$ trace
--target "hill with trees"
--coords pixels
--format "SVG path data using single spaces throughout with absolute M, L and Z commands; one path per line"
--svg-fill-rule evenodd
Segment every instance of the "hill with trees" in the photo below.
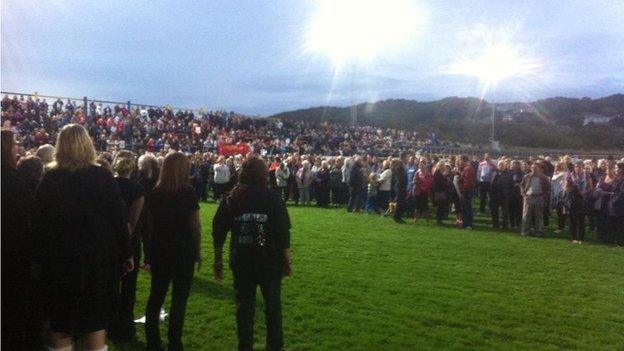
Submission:
M 425 102 L 402 99 L 392 99 L 357 105 L 358 124 L 432 132 L 436 132 L 440 139 L 452 140 L 467 143 L 485 145 L 489 143 L 491 118 L 495 107 L 496 115 L 496 137 L 504 147 L 524 147 L 590 150 L 603 150 L 624 149 L 624 94 L 616 94 L 598 99 L 556 97 L 528 103 L 492 103 L 476 98 L 449 97 L 441 100 Z M 321 122 L 327 121 L 340 124 L 351 124 L 351 107 L 340 107 L 322 106 L 279 113 L 270 117 L 298 121 Z M 588 115 L 612 118 L 608 123 L 584 125 L 584 120 Z

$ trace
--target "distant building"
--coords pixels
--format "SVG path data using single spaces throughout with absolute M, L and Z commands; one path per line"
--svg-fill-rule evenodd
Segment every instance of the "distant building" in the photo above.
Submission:
M 583 126 L 587 126 L 591 124 L 607 124 L 616 117 L 607 116 L 599 114 L 588 114 L 584 116 L 583 125 Z

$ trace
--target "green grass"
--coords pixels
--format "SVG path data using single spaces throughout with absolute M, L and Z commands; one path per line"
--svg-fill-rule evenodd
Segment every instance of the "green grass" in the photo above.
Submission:
M 468 231 L 426 223 L 399 225 L 387 218 L 349 213 L 342 209 L 325 209 L 289 207 L 293 225 L 291 241 L 294 259 L 294 276 L 284 280 L 283 293 L 284 332 L 287 350 L 624 350 L 624 249 L 595 244 L 575 245 L 565 238 L 549 236 L 545 238 L 522 237 L 512 232 L 500 233 L 487 229 L 488 222 L 478 217 L 476 230 Z M 188 350 L 236 350 L 236 332 L 231 272 L 227 271 L 223 284 L 216 284 L 212 276 L 211 220 L 216 208 L 212 203 L 202 206 L 204 266 L 196 276 L 188 305 L 183 341 Z M 136 315 L 143 316 L 149 291 L 149 275 L 142 272 L 140 277 Z M 255 348 L 264 349 L 264 318 L 259 291 L 256 315 Z M 131 345 L 117 345 L 113 350 L 144 350 L 143 325 L 138 325 L 139 342 Z M 166 344 L 166 323 L 161 323 L 164 340 Z

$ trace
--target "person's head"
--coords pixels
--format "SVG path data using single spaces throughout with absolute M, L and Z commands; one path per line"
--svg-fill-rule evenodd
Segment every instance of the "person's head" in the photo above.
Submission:
M 448 169 L 444 161 L 442 160 L 441 160 L 436 163 L 435 169 L 445 175 L 448 173 Z
M 470 160 L 469 156 L 467 155 L 461 155 L 459 159 L 460 163 L 460 166 L 465 166 L 469 164 Z
M 497 164 L 497 168 L 502 171 L 506 170 L 508 165 L 506 160 L 500 160 Z
M 96 153 L 91 140 L 85 128 L 77 124 L 69 124 L 62 128 L 58 136 L 55 151 L 55 167 L 59 169 L 66 169 L 72 171 L 83 169 L 95 163 L 96 157 Z
M 584 169 L 584 165 L 582 161 L 579 161 L 574 164 L 574 173 L 579 174 L 581 174 L 582 173 Z
M 55 149 L 53 145 L 49 144 L 44 144 L 39 147 L 36 152 L 36 156 L 40 158 L 42 162 L 46 165 L 51 163 L 54 162 L 54 155 Z
M 423 160 L 419 161 L 418 166 L 419 171 L 423 172 L 427 171 L 427 165 L 426 160 L 425 162 L 423 158 Z
M 238 177 L 238 183 L 232 190 L 226 198 L 229 208 L 237 215 L 241 213 L 245 202 L 245 194 L 250 187 L 266 187 L 268 183 L 268 169 L 266 163 L 261 159 L 257 157 L 248 157 L 242 164 L 240 173 Z
M 531 170 L 534 174 L 538 175 L 542 174 L 542 168 L 538 162 L 533 162 L 531 166 Z
M 566 162 L 562 160 L 557 163 L 555 167 L 555 173 L 557 173 L 566 172 L 568 169 L 568 167 Z
M 181 152 L 170 152 L 164 159 L 158 180 L 155 187 L 157 190 L 169 193 L 176 193 L 183 189 L 189 182 L 190 163 L 187 157 Z
M 491 157 L 490 159 L 490 155 L 489 153 L 485 153 L 484 156 L 484 160 L 489 161 L 490 161 Z
M 522 162 L 521 167 L 522 171 L 527 172 L 529 172 L 530 171 L 532 166 L 532 162 L 528 160 L 526 160 Z
M 17 165 L 17 158 L 19 147 L 18 143 L 15 140 L 14 133 L 9 130 L 1 130 L 1 156 L 2 168 L 16 169 Z
M 620 177 L 624 177 L 624 162 L 621 162 L 616 164 L 616 176 L 622 178 Z
M 122 153 L 122 155 L 118 154 L 115 158 L 113 162 L 112 167 L 113 171 L 120 177 L 129 178 L 135 168 L 134 156 L 126 157 Z
M 387 160 L 384 160 L 383 163 L 383 168 L 384 170 L 389 169 L 390 169 L 391 165 L 391 161 Z
M 604 170 L 605 168 L 605 173 L 608 177 L 612 179 L 616 177 L 616 172 L 615 167 L 613 163 L 605 163 Z
M 17 170 L 20 175 L 26 179 L 38 182 L 40 181 L 43 175 L 44 169 L 44 165 L 42 161 L 39 157 L 35 156 L 27 156 L 20 159 L 17 163 Z
M 153 179 L 157 177 L 159 173 L 159 165 L 156 157 L 151 154 L 144 154 L 139 157 L 138 162 L 138 168 L 144 178 L 149 179 Z

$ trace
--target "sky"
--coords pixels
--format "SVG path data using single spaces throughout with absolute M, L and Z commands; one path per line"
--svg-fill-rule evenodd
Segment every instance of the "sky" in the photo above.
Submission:
M 143 0 L 124 1 L 26 0 L 1 0 L 1 60 L 0 81 L 2 91 L 46 94 L 160 105 L 169 104 L 181 107 L 230 110 L 253 115 L 268 115 L 288 110 L 326 105 L 346 106 L 351 103 L 396 98 L 430 101 L 450 96 L 479 96 L 498 102 L 528 101 L 557 96 L 597 98 L 624 91 L 624 0 L 492 0 L 470 1 L 399 0 L 403 6 L 407 1 L 414 18 L 399 18 L 410 29 L 397 40 L 377 40 L 378 50 L 365 58 L 354 57 L 338 62 L 332 54 L 310 46 L 310 37 L 323 4 L 320 0 L 253 1 L 249 0 L 173 1 Z M 534 63 L 532 70 L 486 86 L 482 79 L 449 68 L 478 57 L 485 49 L 487 40 L 502 41 L 512 46 L 518 54 Z M 384 22 L 379 23 L 364 16 L 344 16 L 349 28 L 373 29 L 393 27 Z M 340 32 L 344 26 L 338 25 L 335 30 Z

